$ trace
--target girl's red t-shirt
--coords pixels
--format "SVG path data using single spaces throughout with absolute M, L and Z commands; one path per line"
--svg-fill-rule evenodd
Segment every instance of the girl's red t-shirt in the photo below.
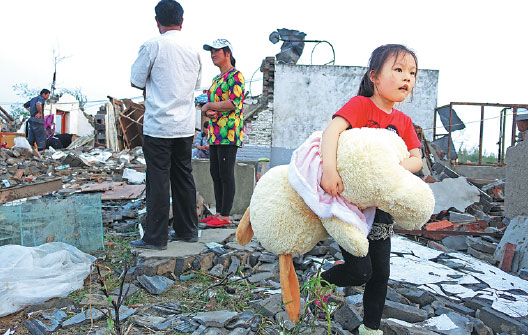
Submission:
M 355 96 L 348 101 L 342 108 L 332 116 L 339 116 L 345 119 L 350 124 L 351 128 L 360 128 L 364 127 L 373 128 L 382 128 L 390 130 L 399 135 L 404 141 L 409 151 L 422 145 L 418 138 L 410 117 L 398 110 L 393 108 L 391 113 L 388 114 L 378 108 L 370 98 L 361 96 Z

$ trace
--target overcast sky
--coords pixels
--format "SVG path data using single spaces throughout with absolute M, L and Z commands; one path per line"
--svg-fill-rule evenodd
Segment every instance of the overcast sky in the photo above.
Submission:
M 278 28 L 296 29 L 307 33 L 306 39 L 325 39 L 334 45 L 337 65 L 366 66 L 371 52 L 377 46 L 388 43 L 402 43 L 416 51 L 420 68 L 439 70 L 438 106 L 454 101 L 517 103 L 528 103 L 525 83 L 528 77 L 525 10 L 522 1 L 380 1 L 376 0 L 364 1 L 341 0 L 321 1 L 250 0 L 242 1 L 181 0 L 184 11 L 183 31 L 193 36 L 198 47 L 219 37 L 231 40 L 238 67 L 249 81 L 265 56 L 272 56 L 279 52 L 280 44 L 269 43 L 268 35 Z M 50 87 L 53 71 L 53 50 L 68 57 L 57 65 L 57 88 L 81 88 L 90 101 L 103 100 L 109 95 L 120 98 L 135 97 L 141 92 L 129 86 L 130 68 L 142 43 L 158 34 L 154 19 L 154 7 L 158 0 L 59 0 L 39 1 L 35 0 L 15 1 L 2 1 L 0 15 L 1 47 L 0 54 L 0 104 L 6 109 L 10 102 L 21 101 L 12 90 L 13 84 L 26 83 L 32 88 Z M 212 64 L 208 52 L 201 50 L 204 67 L 202 86 L 206 88 L 218 70 Z M 332 60 L 329 46 L 321 45 L 314 50 L 314 64 L 322 64 Z M 309 65 L 312 46 L 307 44 L 300 63 Z M 252 83 L 252 92 L 260 93 L 261 81 Z M 261 72 L 256 72 L 254 79 L 261 79 Z

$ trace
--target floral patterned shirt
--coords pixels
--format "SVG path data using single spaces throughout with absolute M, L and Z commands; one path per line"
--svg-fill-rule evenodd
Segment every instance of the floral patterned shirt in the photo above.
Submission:
M 243 134 L 243 105 L 245 80 L 241 72 L 235 69 L 233 69 L 225 74 L 217 75 L 213 80 L 212 84 L 208 92 L 208 98 L 209 102 L 218 102 L 228 100 L 232 100 L 236 110 L 220 112 L 219 117 L 210 119 L 209 138 L 209 145 L 235 145 L 242 148 Z

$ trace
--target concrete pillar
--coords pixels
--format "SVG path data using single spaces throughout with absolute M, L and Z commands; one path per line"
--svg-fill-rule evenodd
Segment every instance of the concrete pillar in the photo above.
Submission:
M 513 218 L 517 216 L 528 216 L 528 141 L 524 141 L 507 149 L 505 158 L 506 166 L 505 193 L 505 216 L 509 218 Z

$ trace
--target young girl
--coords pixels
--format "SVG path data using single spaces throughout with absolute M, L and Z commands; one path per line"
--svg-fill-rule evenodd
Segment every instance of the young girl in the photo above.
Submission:
M 336 167 L 336 156 L 339 135 L 346 129 L 363 127 L 378 128 L 385 128 L 395 132 L 404 140 L 411 156 L 400 163 L 402 166 L 413 173 L 419 171 L 422 165 L 420 148 L 421 144 L 415 132 L 411 119 L 400 111 L 393 108 L 395 103 L 404 101 L 414 87 L 417 73 L 417 59 L 414 52 L 401 45 L 390 44 L 381 46 L 374 50 L 369 61 L 369 68 L 362 79 L 358 93 L 337 112 L 323 133 L 321 148 L 323 167 L 321 186 L 326 192 L 334 196 L 343 191 L 343 184 Z M 369 235 L 369 251 L 365 257 L 356 257 L 341 249 L 345 263 L 335 266 L 321 275 L 324 280 L 338 286 L 358 286 L 366 283 L 363 297 L 364 315 L 363 323 L 359 329 L 359 335 L 376 334 L 384 334 L 379 328 L 386 295 L 390 269 L 390 237 L 393 233 L 392 217 L 387 213 L 377 209 L 372 229 Z

